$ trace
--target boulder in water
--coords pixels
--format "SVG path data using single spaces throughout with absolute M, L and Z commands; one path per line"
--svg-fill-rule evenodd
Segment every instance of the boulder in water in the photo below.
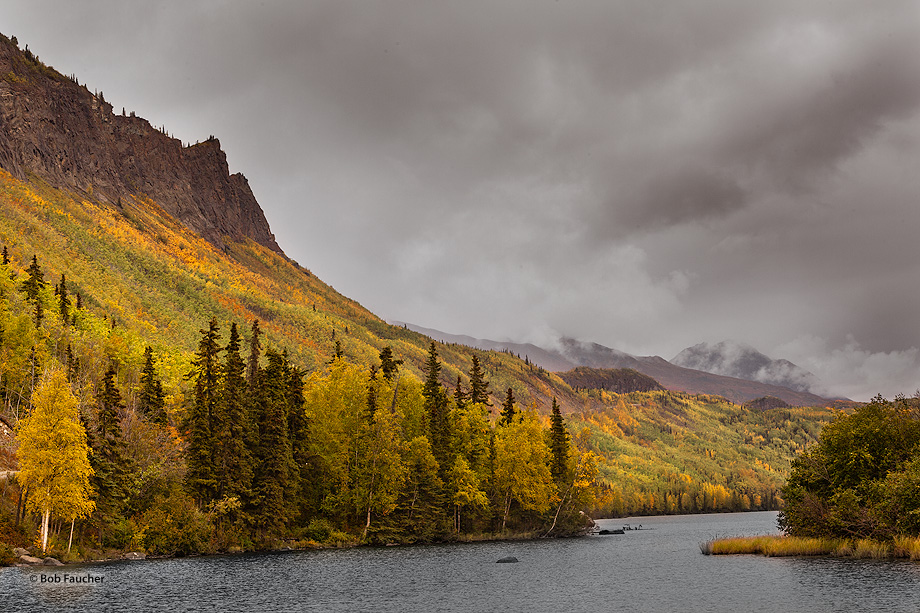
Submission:
M 508 556 L 497 560 L 497 563 L 516 563 L 520 561 L 516 558 L 517 557 L 512 556 Z

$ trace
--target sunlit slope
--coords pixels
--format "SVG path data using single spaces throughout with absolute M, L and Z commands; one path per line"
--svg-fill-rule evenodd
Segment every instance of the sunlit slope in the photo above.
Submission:
M 117 204 L 104 204 L 54 188 L 36 178 L 24 183 L 0 170 L 0 243 L 8 248 L 13 269 L 21 272 L 35 254 L 50 286 L 66 274 L 70 295 L 80 294 L 83 304 L 76 328 L 69 332 L 50 324 L 43 326 L 45 355 L 62 355 L 64 342 L 71 343 L 85 370 L 96 371 L 88 380 L 98 380 L 109 359 L 121 363 L 120 377 L 130 407 L 146 344 L 154 347 L 169 396 L 169 409 L 175 421 L 182 415 L 192 353 L 209 318 L 216 318 L 225 332 L 232 321 L 247 329 L 250 321 L 260 319 L 265 345 L 287 350 L 293 362 L 307 371 L 322 369 L 332 358 L 338 345 L 348 361 L 367 366 L 378 363 L 379 350 L 388 344 L 405 363 L 401 371 L 421 377 L 430 338 L 386 323 L 282 255 L 256 243 L 225 240 L 225 251 L 195 235 L 146 197 L 124 198 Z M 478 354 L 493 394 L 494 415 L 510 387 L 520 409 L 531 407 L 546 415 L 555 396 L 579 445 L 597 451 L 605 493 L 599 513 L 685 512 L 766 507 L 772 505 L 794 454 L 813 440 L 830 411 L 825 409 L 783 409 L 761 412 L 747 410 L 718 397 L 659 392 L 622 394 L 590 389 L 574 390 L 559 377 L 507 352 L 482 351 L 455 344 L 438 344 L 443 382 L 451 391 L 459 378 L 467 386 L 472 354 Z M 5 364 L 4 369 L 26 368 L 28 346 L 12 352 L 22 364 Z
M 45 272 L 46 281 L 54 284 L 64 272 L 70 292 L 81 294 L 86 310 L 112 324 L 127 345 L 124 358 L 138 359 L 145 343 L 153 346 L 168 365 L 169 384 L 179 387 L 202 328 L 212 316 L 225 326 L 234 320 L 245 328 L 252 319 L 260 320 L 267 345 L 288 350 L 293 362 L 308 371 L 321 368 L 334 356 L 337 342 L 347 360 L 366 365 L 375 364 L 381 347 L 390 345 L 406 370 L 419 375 L 431 340 L 423 335 L 388 324 L 283 256 L 255 242 L 226 240 L 226 252 L 215 247 L 174 220 L 152 201 L 142 197 L 125 198 L 113 206 L 54 188 L 34 177 L 27 184 L 0 170 L 0 242 L 8 248 L 13 266 L 24 270 L 34 253 Z M 574 408 L 574 393 L 556 376 L 531 367 L 510 354 L 478 351 L 498 403 L 510 386 L 521 405 L 548 409 L 553 394 L 569 409 Z M 473 350 L 459 345 L 440 345 L 443 383 L 456 385 L 458 373 L 465 384 Z
M 584 430 L 584 441 L 605 460 L 600 467 L 600 478 L 607 492 L 597 508 L 600 514 L 673 513 L 724 511 L 777 508 L 779 491 L 789 471 L 791 458 L 815 441 L 822 425 L 832 419 L 834 411 L 828 408 L 807 408 L 793 407 L 753 412 L 715 396 L 693 395 L 664 391 L 617 394 L 595 389 L 581 394 L 592 408 L 569 415 L 569 426 L 576 432 Z

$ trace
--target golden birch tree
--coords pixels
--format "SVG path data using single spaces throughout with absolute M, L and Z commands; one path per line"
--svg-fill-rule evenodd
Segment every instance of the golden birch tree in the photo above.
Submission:
M 80 421 L 78 403 L 62 371 L 55 370 L 45 375 L 32 396 L 33 412 L 19 423 L 17 429 L 18 449 L 17 453 L 20 467 L 19 482 L 29 493 L 29 510 L 42 514 L 40 538 L 42 551 L 47 550 L 50 515 L 53 511 L 68 520 L 87 516 L 94 508 L 89 479 L 93 472 L 89 462 L 86 432 Z

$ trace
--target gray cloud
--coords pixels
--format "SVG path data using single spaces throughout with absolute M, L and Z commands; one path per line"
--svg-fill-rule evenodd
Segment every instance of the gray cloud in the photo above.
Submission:
M 920 145 L 920 4 L 915 0 L 738 2 L 733 0 L 561 2 L 523 1 L 441 3 L 273 2 L 197 1 L 175 5 L 97 1 L 72 5 L 40 0 L 24 3 L 0 0 L 3 34 L 14 34 L 55 67 L 103 90 L 113 104 L 135 111 L 187 141 L 219 136 L 233 170 L 246 173 L 285 251 L 327 281 L 384 317 L 481 337 L 541 340 L 563 333 L 635 353 L 671 355 L 702 340 L 737 339 L 776 357 L 789 358 L 859 398 L 920 388 L 916 346 L 920 348 L 920 286 L 912 246 L 920 219 L 917 164 Z

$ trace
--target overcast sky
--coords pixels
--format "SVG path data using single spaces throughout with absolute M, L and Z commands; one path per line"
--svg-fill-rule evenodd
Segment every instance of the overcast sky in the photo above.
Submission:
M 920 0 L 624 1 L 492 1 L 166 2 L 0 0 L 0 33 L 15 36 L 47 63 L 101 91 L 119 112 L 122 106 L 188 142 L 219 137 L 233 171 L 246 174 L 282 248 L 290 257 L 382 317 L 483 338 L 545 343 L 562 334 L 640 355 L 672 357 L 688 345 L 730 339 L 749 343 L 772 357 L 790 359 L 825 381 L 829 392 L 864 400 L 875 394 L 914 393 L 920 380 Z

